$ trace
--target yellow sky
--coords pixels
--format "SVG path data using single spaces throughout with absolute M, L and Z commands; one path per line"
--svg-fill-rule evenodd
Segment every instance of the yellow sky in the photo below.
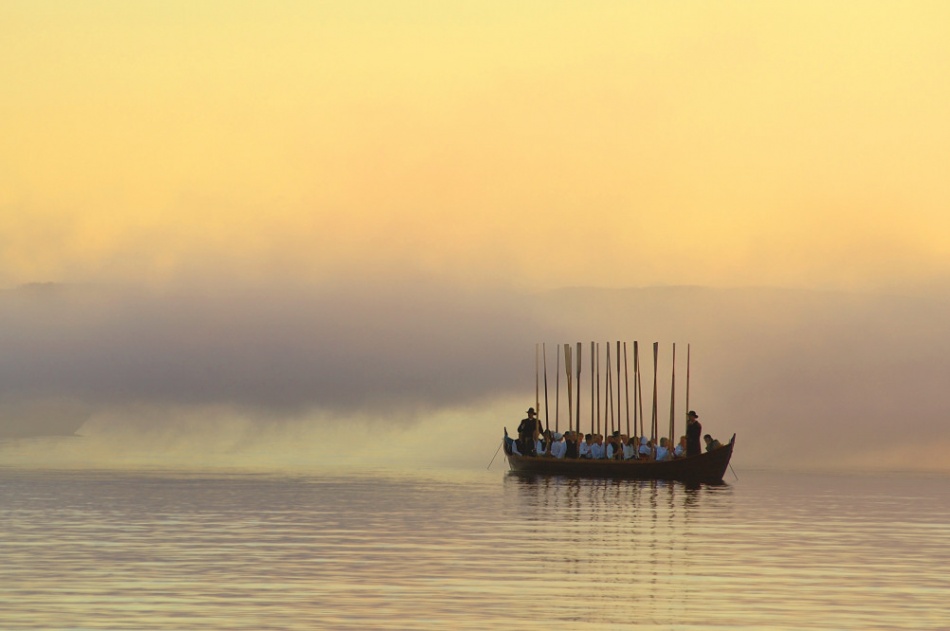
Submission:
M 660 284 L 864 286 L 950 275 L 950 38 L 950 5 L 941 2 L 785 3 L 586 2 L 59 2 L 32 0 L 0 4 L 0 285 L 40 281 L 162 281 L 198 273 L 324 279 L 346 271 L 381 276 L 394 270 L 438 273 L 463 282 L 510 282 L 526 287 Z

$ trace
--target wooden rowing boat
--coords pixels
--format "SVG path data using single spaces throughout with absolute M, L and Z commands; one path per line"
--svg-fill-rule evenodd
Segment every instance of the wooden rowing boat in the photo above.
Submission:
M 693 456 L 663 461 L 629 460 L 625 461 L 601 459 L 600 460 L 523 456 L 512 453 L 509 441 L 505 440 L 505 451 L 511 471 L 520 474 L 597 478 L 676 480 L 686 482 L 721 482 L 729 465 L 736 437 L 735 433 L 728 443 L 716 449 Z

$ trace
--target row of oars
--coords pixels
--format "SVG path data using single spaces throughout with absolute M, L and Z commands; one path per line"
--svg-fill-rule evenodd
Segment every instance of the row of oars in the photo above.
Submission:
M 639 436 L 647 435 L 645 428 L 639 345 L 635 340 L 632 344 L 633 384 L 631 388 L 627 342 L 606 342 L 605 362 L 601 362 L 601 344 L 596 342 L 590 342 L 590 387 L 591 393 L 590 434 L 601 434 L 602 418 L 604 431 L 610 433 L 621 430 L 621 408 L 625 409 L 626 435 L 631 436 L 631 428 Z M 554 432 L 560 432 L 560 359 L 563 351 L 568 419 L 568 430 L 581 433 L 581 381 L 583 344 L 557 344 L 555 374 Z M 536 344 L 536 411 L 544 410 L 544 429 L 550 429 L 548 376 L 548 361 L 546 355 L 546 344 Z M 655 440 L 659 435 L 658 416 L 658 367 L 659 343 L 653 342 L 653 388 L 649 435 Z M 671 443 L 675 443 L 675 412 L 676 346 L 674 342 L 672 349 L 672 364 L 669 425 L 669 436 Z M 687 344 L 686 390 L 685 401 L 687 414 L 689 409 L 690 367 L 690 348 Z M 612 346 L 616 348 L 616 382 L 613 377 Z M 603 365 L 605 376 L 604 384 L 601 388 L 601 369 Z M 541 389 L 543 375 L 544 406 L 541 405 Z M 631 407 L 633 417 L 631 426 Z M 631 406 L 631 390 L 633 402 Z

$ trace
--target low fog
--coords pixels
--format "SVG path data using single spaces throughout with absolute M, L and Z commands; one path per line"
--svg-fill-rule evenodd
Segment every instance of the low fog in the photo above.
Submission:
M 663 435 L 669 419 L 672 343 L 677 343 L 675 419 L 681 429 L 685 406 L 686 347 L 690 346 L 690 407 L 698 410 L 705 429 L 721 440 L 738 433 L 734 466 L 836 469 L 947 469 L 942 451 L 950 446 L 950 405 L 943 395 L 950 369 L 950 336 L 946 332 L 950 303 L 944 295 L 865 294 L 760 288 L 728 289 L 673 287 L 619 289 L 565 289 L 539 294 L 497 289 L 464 290 L 432 279 L 407 277 L 378 283 L 355 282 L 324 286 L 285 284 L 246 286 L 223 283 L 163 287 L 29 285 L 0 293 L 0 428 L 5 437 L 78 431 L 80 439 L 7 438 L 0 446 L 2 461 L 23 463 L 35 458 L 58 458 L 68 466 L 138 461 L 170 465 L 197 463 L 235 466 L 262 461 L 284 464 L 362 462 L 470 466 L 487 466 L 505 424 L 511 431 L 535 399 L 535 344 L 543 341 L 548 358 L 549 398 L 541 418 L 555 425 L 555 354 L 559 342 L 584 342 L 581 387 L 583 428 L 590 424 L 589 343 L 613 341 L 640 341 L 642 381 L 648 415 L 652 393 L 652 341 L 661 342 L 658 418 Z M 565 380 L 562 373 L 558 425 L 567 426 Z

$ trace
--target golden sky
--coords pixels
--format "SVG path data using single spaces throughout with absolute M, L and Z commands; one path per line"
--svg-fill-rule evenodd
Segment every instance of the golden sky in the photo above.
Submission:
M 866 287 L 941 279 L 950 274 L 950 37 L 950 4 L 942 2 L 293 2 L 94 2 L 6 0 L 0 11 L 0 286 L 31 282 L 162 282 L 199 274 L 265 279 L 285 276 L 318 281 L 346 272 L 378 277 L 394 272 L 435 274 L 462 283 L 509 283 L 526 288 L 676 284 Z

